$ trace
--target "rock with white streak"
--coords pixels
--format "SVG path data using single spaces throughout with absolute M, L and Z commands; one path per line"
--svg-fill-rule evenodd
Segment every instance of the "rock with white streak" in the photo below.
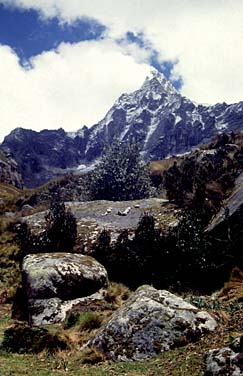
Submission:
M 29 311 L 30 323 L 35 326 L 39 326 L 57 323 L 65 321 L 68 314 L 74 310 L 80 309 L 82 306 L 84 311 L 86 310 L 86 307 L 90 307 L 92 305 L 96 305 L 105 299 L 107 292 L 108 291 L 104 289 L 102 289 L 97 292 L 89 296 L 70 300 L 64 301 L 59 298 L 41 299 L 32 299 L 28 301 Z

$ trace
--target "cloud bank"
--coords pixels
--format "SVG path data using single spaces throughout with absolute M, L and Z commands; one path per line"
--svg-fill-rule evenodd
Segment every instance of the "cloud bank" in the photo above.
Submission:
M 128 89 L 134 90 L 143 83 L 144 78 L 148 73 L 150 69 L 148 65 L 136 62 L 133 57 L 124 54 L 122 49 L 111 41 L 103 41 L 81 42 L 77 44 L 61 44 L 56 51 L 45 52 L 31 59 L 32 69 L 27 70 L 20 66 L 16 54 L 8 47 L 0 46 L 0 82 L 4 83 L 0 88 L 0 118 L 1 126 L 0 137 L 2 138 L 12 129 L 19 127 L 40 130 L 44 128 L 51 129 L 63 128 L 69 130 L 79 129 L 85 124 L 90 126 L 101 120 L 112 105 L 115 99 Z

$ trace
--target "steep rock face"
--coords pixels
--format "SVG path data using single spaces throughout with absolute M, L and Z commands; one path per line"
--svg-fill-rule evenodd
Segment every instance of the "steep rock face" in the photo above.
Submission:
M 241 222 L 241 214 L 243 207 L 243 173 L 241 173 L 235 181 L 235 185 L 233 190 L 231 194 L 225 201 L 224 205 L 217 214 L 217 215 L 213 217 L 207 228 L 207 231 L 210 232 L 220 231 L 225 224 L 226 220 L 236 224 Z
M 76 305 L 88 300 L 103 299 L 103 294 L 100 290 L 108 286 L 108 280 L 107 273 L 104 267 L 91 257 L 78 254 L 58 253 L 44 254 L 37 254 L 29 255 L 24 258 L 22 267 L 25 295 L 26 294 L 29 313 L 29 321 L 35 325 L 47 324 L 64 320 L 68 311 Z
M 105 354 L 108 358 L 116 361 L 139 360 L 146 359 L 157 354 L 168 350 L 174 347 L 180 346 L 196 339 L 204 332 L 213 331 L 217 325 L 214 319 L 207 312 L 202 311 L 178 297 L 164 290 L 157 290 L 149 286 L 142 286 L 131 296 L 111 318 L 107 324 L 97 333 L 95 337 L 88 342 L 86 346 L 94 347 Z
M 185 149 L 185 145 L 182 145 L 183 138 L 182 128 L 180 122 L 191 128 L 191 124 L 188 123 L 189 119 L 187 113 L 194 111 L 195 105 L 185 98 L 180 95 L 163 75 L 153 70 L 150 77 L 147 77 L 142 87 L 138 90 L 130 94 L 124 94 L 119 98 L 103 120 L 92 129 L 85 153 L 87 159 L 92 160 L 95 156 L 95 151 L 102 148 L 106 142 L 111 142 L 116 136 L 122 141 L 135 139 L 140 142 L 145 159 L 150 159 L 157 158 L 158 153 L 162 156 Z M 173 134 L 181 142 L 181 146 L 175 147 L 175 141 L 171 139 L 168 146 L 168 141 Z M 185 129 L 183 133 L 188 133 Z M 167 138 L 165 141 L 165 134 Z
M 182 96 L 163 75 L 156 70 L 152 70 L 150 75 L 139 90 L 129 94 L 122 94 L 102 120 L 89 129 L 85 126 L 80 131 L 67 133 L 62 129 L 51 131 L 46 130 L 38 132 L 18 128 L 5 138 L 1 148 L 9 150 L 20 167 L 26 186 L 37 186 L 51 179 L 64 174 L 73 170 L 77 170 L 81 164 L 88 164 L 99 158 L 106 144 L 110 144 L 115 138 L 124 141 L 135 140 L 140 143 L 144 160 L 156 160 L 161 159 L 169 155 L 183 153 L 203 142 L 207 142 L 214 135 L 223 131 L 243 130 L 243 102 L 229 105 L 225 103 L 209 106 L 199 105 Z
M 23 188 L 23 182 L 22 177 L 19 171 L 17 163 L 12 159 L 5 156 L 4 154 L 0 153 L 0 182 L 9 184 L 21 189 Z

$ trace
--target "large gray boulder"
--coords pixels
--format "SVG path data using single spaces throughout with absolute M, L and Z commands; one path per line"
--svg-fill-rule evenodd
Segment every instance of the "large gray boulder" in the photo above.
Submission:
M 85 255 L 64 253 L 45 253 L 41 254 L 35 254 L 26 256 L 23 261 L 22 268 L 24 288 L 28 306 L 29 316 L 29 321 L 35 325 L 39 325 L 53 323 L 65 320 L 66 314 L 76 305 L 82 303 L 87 304 L 87 301 L 99 300 L 104 298 L 104 290 L 108 285 L 108 280 L 107 273 L 104 267 L 93 258 Z
M 157 354 L 168 350 L 174 347 L 180 346 L 196 339 L 204 332 L 209 332 L 214 330 L 217 325 L 215 320 L 206 312 L 199 309 L 167 291 L 163 290 L 158 290 L 149 286 L 143 286 L 138 289 L 118 311 L 114 314 L 106 325 L 97 333 L 95 337 L 88 342 L 84 347 L 93 347 L 104 353 L 106 357 L 115 361 L 139 360 L 149 358 Z

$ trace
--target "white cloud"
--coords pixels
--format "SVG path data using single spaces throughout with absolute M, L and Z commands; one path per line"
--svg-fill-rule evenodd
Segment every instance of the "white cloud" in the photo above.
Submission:
M 242 69 L 243 53 L 243 24 L 242 20 L 243 8 L 243 0 L 237 0 L 131 0 L 116 1 L 112 0 L 12 0 L 5 0 L 4 3 L 13 4 L 27 8 L 32 7 L 41 10 L 43 15 L 47 17 L 58 15 L 65 21 L 72 21 L 81 16 L 89 16 L 97 19 L 110 27 L 109 35 L 114 37 L 124 34 L 127 30 L 138 31 L 143 31 L 152 42 L 160 53 L 161 60 L 166 59 L 178 59 L 179 63 L 175 72 L 182 76 L 184 80 L 184 86 L 181 92 L 196 101 L 213 103 L 219 101 L 226 101 L 231 102 L 243 100 L 243 73 Z
M 8 47 L 0 45 L 0 120 L 1 126 L 0 139 L 16 127 L 21 127 L 39 130 L 44 128 L 55 129 L 62 127 L 69 130 L 79 129 L 84 124 L 91 125 L 102 119 L 114 102 L 123 92 L 137 89 L 142 83 L 149 70 L 149 65 L 139 63 L 131 56 L 124 54 L 123 49 L 109 40 L 102 41 L 88 41 L 75 44 L 61 44 L 56 52 L 52 51 L 43 53 L 33 58 L 31 62 L 34 69 L 26 70 L 19 65 L 17 55 Z M 139 59 L 139 52 L 135 53 Z
M 20 125 L 34 127 L 33 123 L 51 128 L 59 126 L 77 128 L 82 123 L 91 123 L 101 118 L 121 92 L 138 87 L 146 73 L 147 67 L 142 63 L 148 60 L 148 53 L 131 44 L 119 48 L 110 38 L 122 37 L 129 30 L 135 32 L 143 32 L 159 52 L 161 61 L 165 59 L 178 60 L 173 73 L 182 76 L 184 84 L 181 92 L 196 102 L 213 103 L 224 101 L 230 103 L 243 100 L 243 72 L 242 68 L 243 54 L 243 0 L 126 0 L 120 1 L 106 0 L 0 0 L 3 3 L 28 9 L 32 7 L 41 11 L 44 18 L 58 15 L 63 22 L 71 22 L 79 17 L 86 16 L 94 18 L 109 27 L 108 37 L 107 41 L 79 43 L 77 46 L 61 45 L 59 55 L 53 52 L 45 53 L 33 60 L 34 67 L 33 71 L 25 72 L 18 66 L 16 58 L 11 51 L 3 50 L 7 56 L 5 61 L 0 60 L 0 74 L 3 73 L 4 82 L 9 81 L 9 89 L 0 88 L 0 94 L 6 90 L 11 98 L 10 104 L 5 100 L 6 108 L 16 107 L 4 115 L 6 124 L 11 122 L 11 127 Z M 14 69 L 12 84 L 6 76 L 10 69 L 7 64 Z M 16 94 L 12 92 L 11 85 L 16 85 Z M 17 111 L 19 122 L 14 116 L 13 111 Z M 126 55 L 129 51 L 133 57 Z

